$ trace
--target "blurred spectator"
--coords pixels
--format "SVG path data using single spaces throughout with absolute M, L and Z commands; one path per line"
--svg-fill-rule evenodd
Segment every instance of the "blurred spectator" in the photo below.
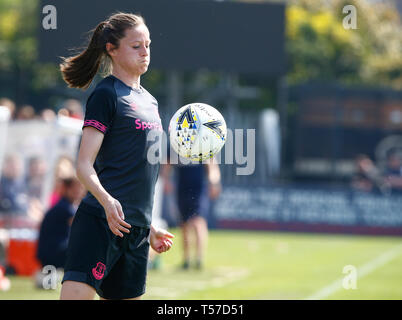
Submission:
M 0 98 L 0 106 L 3 106 L 8 108 L 10 112 L 10 120 L 11 120 L 15 119 L 15 115 L 16 109 L 15 103 L 11 100 L 7 98 Z
M 68 116 L 74 118 L 82 120 L 84 116 L 83 111 L 82 105 L 78 100 L 74 99 L 69 99 L 64 102 L 63 107 L 65 109 L 68 111 Z
M 69 117 L 69 111 L 65 108 L 61 108 L 57 113 L 58 116 L 62 116 Z
M 0 182 L 0 212 L 9 213 L 26 213 L 28 205 L 28 198 L 26 194 L 26 190 L 23 183 L 23 161 L 18 155 L 14 154 L 10 154 L 5 157 L 2 174 Z
M 40 200 L 42 192 L 42 187 L 44 182 L 46 171 L 46 162 L 41 158 L 36 156 L 29 159 L 28 163 L 28 167 L 27 174 L 25 180 L 27 191 L 28 197 L 34 197 Z
M 65 178 L 63 178 L 61 184 L 61 198 L 53 208 L 49 209 L 45 215 L 40 228 L 37 251 L 37 257 L 43 266 L 52 265 L 57 268 L 63 268 L 65 263 L 67 246 L 70 229 L 78 204 L 84 195 L 85 189 L 79 181 L 76 176 Z
M 44 212 L 44 206 L 42 202 L 41 203 L 42 190 L 45 178 L 46 170 L 46 162 L 40 157 L 35 156 L 29 159 L 27 173 L 25 177 L 25 188 L 29 203 L 27 214 L 32 220 L 39 223 L 42 220 Z
M 45 121 L 48 122 L 53 122 L 56 117 L 56 113 L 51 109 L 43 109 L 40 114 L 40 118 Z
M 351 186 L 357 190 L 369 192 L 374 191 L 379 191 L 386 192 L 386 185 L 385 181 L 380 172 L 371 159 L 366 155 L 361 154 L 357 156 L 355 161 L 356 165 L 356 173 L 352 179 Z
M 41 221 L 43 217 L 44 213 L 44 207 L 39 198 L 33 197 L 29 198 L 28 196 L 28 202 L 29 206 L 27 212 L 27 216 L 31 221 L 35 223 L 35 225 Z
M 387 162 L 387 166 L 385 170 L 385 177 L 387 182 L 390 186 L 393 191 L 402 191 L 402 156 L 396 152 L 392 152 L 388 157 Z
M 51 195 L 50 196 L 50 208 L 54 206 L 60 199 L 61 198 L 62 184 L 63 179 L 65 179 L 74 175 L 75 175 L 75 170 L 73 162 L 71 159 L 65 156 L 61 156 L 58 161 L 56 165 L 55 174 L 54 187 Z
M 17 110 L 16 119 L 17 120 L 31 120 L 35 118 L 35 112 L 34 108 L 30 105 L 23 105 Z

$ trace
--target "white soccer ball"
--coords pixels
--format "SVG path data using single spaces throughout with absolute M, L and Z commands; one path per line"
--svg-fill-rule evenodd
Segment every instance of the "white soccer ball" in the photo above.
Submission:
M 225 143 L 227 132 L 226 122 L 220 112 L 212 106 L 202 103 L 192 103 L 179 108 L 170 120 L 169 129 L 169 137 L 170 143 L 174 151 L 182 157 L 195 161 L 202 161 L 211 158 L 219 152 Z

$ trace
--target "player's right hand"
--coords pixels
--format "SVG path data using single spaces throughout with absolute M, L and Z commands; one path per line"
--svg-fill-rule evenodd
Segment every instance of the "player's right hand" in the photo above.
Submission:
M 131 225 L 124 221 L 124 215 L 121 204 L 117 199 L 111 198 L 107 202 L 104 206 L 105 211 L 108 225 L 113 234 L 120 237 L 124 237 L 122 232 L 130 233 L 129 228 L 131 228 Z

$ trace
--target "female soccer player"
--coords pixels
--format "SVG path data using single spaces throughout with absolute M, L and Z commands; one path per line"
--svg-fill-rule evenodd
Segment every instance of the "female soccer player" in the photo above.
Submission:
M 142 17 L 133 14 L 117 13 L 98 25 L 95 29 L 87 49 L 76 56 L 64 59 L 60 67 L 64 79 L 70 87 L 87 89 L 100 66 L 104 65 L 111 73 L 99 83 L 87 100 L 83 131 L 77 164 L 77 175 L 89 192 L 80 204 L 72 225 L 61 293 L 61 299 L 93 299 L 96 292 L 102 299 L 139 299 L 145 291 L 146 274 L 149 245 L 159 253 L 169 250 L 172 244 L 173 235 L 164 230 L 154 228 L 151 224 L 151 217 L 155 184 L 159 169 L 159 164 L 151 164 L 146 157 L 149 146 L 146 137 L 149 130 L 162 130 L 157 100 L 140 85 L 140 77 L 147 71 L 150 60 L 150 34 Z

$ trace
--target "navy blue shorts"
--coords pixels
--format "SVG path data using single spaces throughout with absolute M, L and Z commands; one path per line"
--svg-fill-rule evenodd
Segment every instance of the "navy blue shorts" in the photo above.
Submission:
M 94 288 L 99 296 L 106 299 L 126 299 L 138 297 L 145 293 L 149 245 L 150 229 L 132 226 L 129 234 L 123 233 L 123 238 L 114 235 L 110 230 L 106 219 L 99 216 L 99 208 L 94 207 L 81 203 L 74 218 L 71 230 L 67 252 L 67 259 L 65 267 L 63 281 L 74 281 L 86 283 Z
M 206 219 L 208 216 L 210 200 L 208 196 L 207 188 L 196 189 L 186 188 L 188 189 L 179 188 L 177 193 L 178 207 L 180 214 L 181 222 L 186 222 L 192 218 L 198 216 L 200 216 Z

